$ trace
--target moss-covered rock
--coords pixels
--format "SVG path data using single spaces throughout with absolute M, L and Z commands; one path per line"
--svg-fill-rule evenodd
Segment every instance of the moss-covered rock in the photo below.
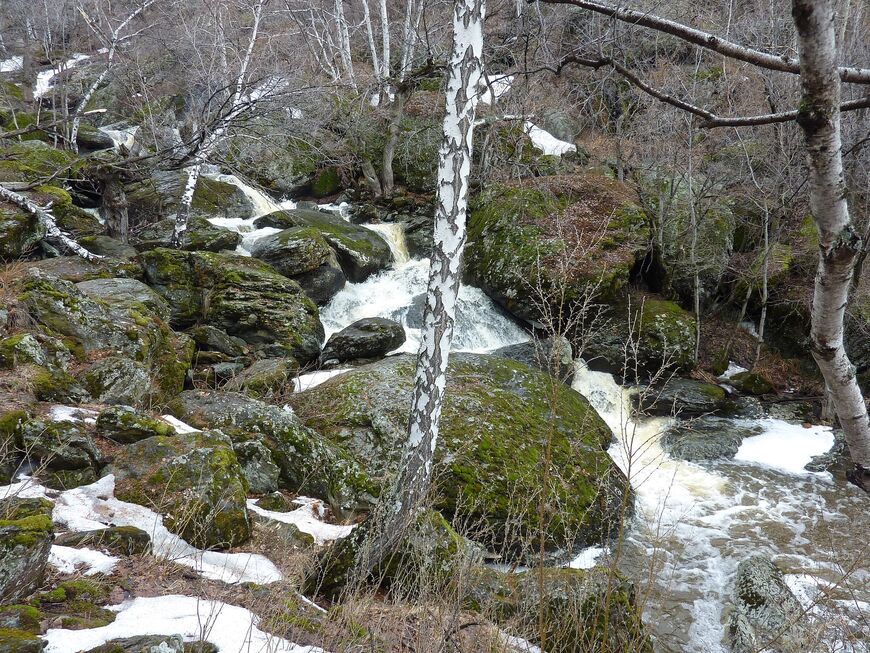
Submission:
M 733 459 L 737 452 L 744 438 L 756 435 L 763 430 L 749 422 L 715 417 L 703 417 L 687 421 L 677 421 L 668 428 L 661 440 L 663 449 L 675 458 L 695 462 L 711 460 Z
M 250 440 L 255 433 L 270 451 L 273 459 L 280 469 L 280 485 L 285 489 L 326 500 L 338 515 L 344 516 L 356 510 L 372 507 L 375 488 L 356 460 L 342 447 L 322 438 L 319 434 L 304 426 L 293 413 L 237 393 L 225 392 L 185 391 L 169 405 L 174 415 L 192 425 L 201 428 L 219 428 L 237 441 Z
M 435 465 L 434 506 L 449 517 L 457 516 L 473 528 L 474 537 L 486 546 L 520 555 L 524 546 L 534 543 L 541 533 L 548 552 L 600 543 L 618 528 L 620 508 L 630 492 L 626 479 L 604 451 L 612 439 L 609 429 L 581 395 L 544 373 L 517 362 L 486 355 L 456 354 L 451 357 Z M 313 390 L 291 396 L 291 406 L 309 426 L 354 452 L 372 476 L 389 484 L 406 443 L 407 415 L 415 368 L 414 356 L 395 356 L 331 378 Z M 548 506 L 543 525 L 539 520 L 540 502 Z
M 44 230 L 37 217 L 20 209 L 11 203 L 0 201 L 0 262 L 12 262 L 26 257 L 34 251 L 44 234 Z
M 741 392 L 750 395 L 762 395 L 771 393 L 774 389 L 771 383 L 759 372 L 744 371 L 734 375 L 728 379 L 728 383 Z
M 164 320 L 169 319 L 170 309 L 163 297 L 158 294 L 142 282 L 132 278 L 104 278 L 78 282 L 75 287 L 92 299 L 99 300 L 111 305 L 122 306 L 136 310 L 141 304 Z
M 121 444 L 129 444 L 152 436 L 169 436 L 175 434 L 175 428 L 163 421 L 138 412 L 127 406 L 117 406 L 104 409 L 98 417 L 96 423 L 96 429 L 99 434 Z
M 342 187 L 342 183 L 341 176 L 337 168 L 329 167 L 316 172 L 311 182 L 310 191 L 314 198 L 325 198 L 334 195 L 340 191 Z
M 280 273 L 290 278 L 314 270 L 327 262 L 332 254 L 332 250 L 317 228 L 303 226 L 285 229 L 277 233 L 260 238 L 251 246 L 251 255 L 269 264 Z
M 48 365 L 48 360 L 39 343 L 33 335 L 28 333 L 20 333 L 0 340 L 0 368 L 11 369 L 21 364 L 32 364 L 40 366 Z
M 356 283 L 362 282 L 373 274 L 388 267 L 392 261 L 392 255 L 388 245 L 381 236 L 373 231 L 346 221 L 334 213 L 304 209 L 293 209 L 268 215 L 257 219 L 254 224 L 259 228 L 269 226 L 284 229 L 296 227 L 315 228 L 335 251 L 342 269 L 349 280 Z
M 22 424 L 16 438 L 19 449 L 27 454 L 32 461 L 37 461 L 49 470 L 77 470 L 91 468 L 99 468 L 102 464 L 103 458 L 82 422 L 62 421 L 46 421 L 39 419 L 32 419 Z
M 84 371 L 79 377 L 90 395 L 98 404 L 141 406 L 148 404 L 153 397 L 152 379 L 149 369 L 143 364 L 125 357 L 111 356 L 99 360 Z
M 235 374 L 226 384 L 223 389 L 234 391 L 240 391 L 254 398 L 265 398 L 285 391 L 299 369 L 298 363 L 293 358 L 269 358 L 256 361 L 243 370 Z
M 241 240 L 241 234 L 221 226 L 214 225 L 205 218 L 200 216 L 191 216 L 183 236 L 181 249 L 191 251 L 208 251 L 217 252 L 225 250 L 234 251 Z M 138 250 L 143 251 L 160 247 L 171 247 L 175 221 L 171 219 L 165 219 L 148 226 L 137 234 L 135 241 L 135 245 Z
M 105 230 L 97 218 L 79 207 L 74 205 L 70 194 L 65 190 L 56 186 L 45 185 L 37 188 L 30 197 L 43 206 L 49 206 L 57 224 L 64 231 L 71 235 L 76 239 L 100 234 Z
M 571 316 L 591 294 L 607 302 L 619 297 L 628 283 L 631 269 L 646 249 L 649 236 L 644 216 L 626 187 L 605 177 L 588 174 L 571 177 L 549 177 L 508 185 L 499 185 L 484 192 L 473 201 L 469 218 L 466 258 L 467 272 L 486 293 L 515 315 L 531 321 L 541 321 L 550 316 L 542 315 L 542 305 L 554 315 Z
M 204 252 L 184 252 L 168 249 L 155 249 L 141 255 L 148 283 L 168 301 L 172 311 L 171 323 L 180 328 L 200 322 L 207 323 L 260 348 L 273 345 L 303 364 L 313 360 L 319 353 L 323 330 L 316 305 L 308 299 L 297 284 L 277 273 L 265 263 L 242 256 Z
M 79 630 L 102 627 L 114 622 L 117 613 L 102 607 L 108 601 L 109 591 L 105 585 L 97 581 L 82 578 L 80 579 L 64 581 L 52 589 L 41 593 L 35 597 L 32 603 L 40 608 L 48 621 L 59 624 L 62 629 Z
M 729 400 L 726 391 L 720 386 L 690 379 L 671 378 L 663 385 L 642 390 L 637 396 L 637 403 L 642 411 L 650 415 L 677 415 L 683 418 L 715 413 L 724 408 Z
M 466 577 L 464 603 L 471 609 L 496 615 L 497 620 L 511 623 L 523 637 L 554 653 L 585 653 L 589 651 L 623 651 L 635 653 L 651 653 L 652 644 L 643 624 L 632 584 L 613 571 L 600 568 L 585 570 L 548 568 L 534 569 L 520 573 L 505 573 L 486 568 L 479 568 Z
M 43 653 L 45 642 L 39 638 L 38 635 L 24 630 L 5 628 L 0 628 L 0 653 Z
M 280 470 L 273 460 L 270 450 L 260 441 L 256 439 L 234 443 L 233 447 L 240 464 L 250 492 L 256 494 L 263 494 L 277 491 L 280 477 Z
M 0 182 L 38 182 L 64 169 L 68 170 L 66 177 L 73 177 L 77 156 L 68 151 L 59 150 L 39 141 L 26 141 L 0 148 Z
M 251 531 L 246 506 L 246 483 L 229 438 L 217 430 L 169 436 L 153 436 L 120 449 L 106 472 L 115 475 L 115 494 L 119 499 L 147 506 L 165 515 L 164 521 L 168 528 L 196 546 L 202 548 L 235 546 L 248 540 Z
M 390 319 L 379 317 L 360 319 L 331 336 L 325 345 L 321 357 L 324 361 L 333 359 L 341 362 L 356 359 L 368 359 L 379 358 L 401 346 L 406 341 L 406 335 L 402 325 Z
M 35 268 L 48 275 L 74 283 L 95 279 L 114 278 L 124 278 L 141 279 L 143 275 L 141 267 L 135 259 L 121 258 L 106 258 L 94 261 L 88 261 L 78 256 L 63 256 L 32 262 L 31 267 Z M 96 249 L 90 251 L 98 253 Z
M 32 606 L 21 604 L 8 605 L 0 606 L 0 629 L 14 629 L 24 631 L 33 634 L 40 634 L 41 632 L 39 611 Z
M 59 546 L 96 548 L 101 550 L 106 549 L 115 554 L 125 556 L 149 554 L 151 547 L 151 539 L 148 533 L 138 528 L 130 526 L 112 526 L 102 529 L 90 531 L 68 532 L 56 537 L 54 543 Z
M 38 588 L 43 581 L 53 536 L 53 524 L 51 519 L 52 503 L 43 499 L 29 499 L 11 498 L 0 501 L 0 603 L 15 602 L 25 598 Z

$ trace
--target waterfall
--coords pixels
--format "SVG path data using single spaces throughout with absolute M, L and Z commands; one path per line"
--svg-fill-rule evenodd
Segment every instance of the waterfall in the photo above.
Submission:
M 377 233 L 387 242 L 392 254 L 394 265 L 400 266 L 408 262 L 410 258 L 405 237 L 404 225 L 400 223 L 367 223 L 360 226 L 362 226 Z

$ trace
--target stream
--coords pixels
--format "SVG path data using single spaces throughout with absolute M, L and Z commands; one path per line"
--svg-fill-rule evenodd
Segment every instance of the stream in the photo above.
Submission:
M 636 514 L 618 551 L 618 567 L 636 583 L 645 618 L 660 652 L 724 653 L 729 604 L 738 563 L 755 553 L 770 556 L 786 573 L 786 580 L 818 627 L 821 644 L 817 650 L 867 653 L 867 641 L 854 643 L 856 633 L 869 632 L 870 596 L 870 520 L 870 499 L 855 487 L 834 480 L 830 474 L 804 471 L 811 457 L 829 451 L 834 439 L 828 426 L 805 427 L 776 419 L 753 420 L 761 433 L 745 439 L 734 460 L 699 464 L 673 459 L 661 448 L 660 439 L 670 424 L 669 418 L 632 419 L 629 402 L 630 390 L 620 387 L 610 374 L 590 371 L 578 360 L 573 388 L 585 396 L 614 432 L 610 455 L 629 477 L 636 494 Z M 393 266 L 358 284 L 349 283 L 320 311 L 327 337 L 360 318 L 382 316 L 404 324 L 408 338 L 398 351 L 417 352 L 429 263 L 428 259 L 409 259 L 401 225 L 364 225 L 383 236 L 395 256 Z M 454 350 L 484 352 L 528 340 L 529 335 L 478 288 L 461 286 Z M 253 220 L 272 211 L 296 207 L 292 201 L 277 202 L 231 175 L 213 176 L 238 186 L 252 201 L 255 216 L 245 221 L 211 220 L 244 234 L 238 253 L 248 256 L 251 243 L 277 229 L 254 229 Z M 299 389 L 309 388 L 344 370 L 332 370 L 304 375 L 296 382 Z M 589 566 L 602 550 L 583 551 L 571 566 Z M 344 214 L 343 206 L 328 205 L 320 208 Z

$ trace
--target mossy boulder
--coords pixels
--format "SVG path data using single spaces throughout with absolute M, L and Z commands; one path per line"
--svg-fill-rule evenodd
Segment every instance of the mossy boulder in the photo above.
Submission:
M 482 567 L 467 574 L 463 601 L 468 608 L 496 616 L 497 621 L 511 624 L 512 630 L 518 629 L 518 634 L 554 653 L 585 653 L 589 651 L 630 651 L 634 653 L 652 653 L 652 644 L 643 624 L 633 585 L 616 572 L 603 568 L 586 570 L 550 568 L 533 569 L 519 573 L 506 573 Z
M 185 642 L 182 635 L 144 635 L 113 639 L 86 652 L 87 653 L 217 653 L 217 647 L 208 642 Z
M 98 469 L 103 463 L 103 458 L 87 430 L 81 422 L 63 421 L 47 421 L 40 419 L 32 419 L 22 424 L 16 436 L 16 444 L 31 460 L 51 471 L 68 470 Z
M 95 217 L 83 209 L 73 204 L 72 198 L 67 191 L 56 186 L 45 185 L 37 187 L 30 197 L 42 206 L 49 206 L 56 223 L 60 229 L 69 234 L 76 239 L 101 234 L 105 229 Z
M 0 262 L 12 262 L 26 257 L 33 253 L 44 234 L 44 230 L 37 217 L 20 209 L 16 205 L 6 202 L 0 201 Z
M 279 483 L 282 488 L 326 500 L 338 515 L 345 516 L 357 510 L 371 507 L 376 489 L 357 461 L 341 446 L 329 441 L 304 425 L 294 413 L 236 393 L 215 391 L 191 391 L 182 392 L 169 406 L 174 415 L 192 425 L 201 428 L 219 428 L 237 441 L 248 441 L 255 435 L 270 450 L 273 459 L 280 469 Z
M 333 167 L 317 170 L 311 182 L 310 191 L 311 195 L 316 198 L 325 198 L 334 195 L 340 191 L 342 187 L 342 183 L 341 176 L 338 169 Z
M 59 546 L 76 547 L 84 547 L 101 550 L 105 549 L 117 555 L 127 556 L 148 554 L 151 549 L 151 539 L 149 534 L 143 530 L 133 526 L 111 526 L 103 529 L 89 531 L 69 532 L 60 535 L 55 538 L 54 544 Z
M 607 323 L 593 331 L 582 354 L 591 368 L 621 375 L 625 373 L 632 378 L 637 371 L 639 377 L 646 378 L 660 371 L 690 371 L 694 365 L 695 318 L 674 302 L 651 295 L 647 296 L 635 296 L 631 302 L 616 304 L 606 312 Z
M 189 329 L 187 333 L 193 340 L 198 351 L 208 351 L 220 353 L 230 357 L 238 357 L 244 355 L 246 343 L 239 338 L 229 335 L 224 331 L 213 326 L 209 325 L 199 325 Z
M 269 264 L 280 273 L 290 278 L 311 271 L 328 262 L 333 253 L 331 248 L 316 227 L 301 226 L 285 229 L 275 234 L 262 237 L 255 241 L 251 248 L 251 255 Z
M 116 405 L 144 406 L 153 399 L 152 379 L 149 369 L 143 364 L 125 357 L 111 356 L 101 359 L 86 369 L 79 378 L 90 395 L 97 403 Z
M 186 184 L 186 174 L 182 171 L 156 171 L 147 179 L 129 184 L 125 189 L 129 206 L 128 212 L 131 225 L 149 225 L 173 217 L 177 210 Z M 253 207 L 247 196 L 238 188 L 231 184 L 200 175 L 197 182 L 191 206 L 191 217 L 236 219 L 240 220 L 249 219 L 253 211 Z
M 191 216 L 183 236 L 181 249 L 192 251 L 208 251 L 217 252 L 225 250 L 234 251 L 241 241 L 241 233 L 213 224 L 203 217 L 199 216 Z M 175 223 L 174 219 L 166 219 L 157 222 L 140 231 L 136 236 L 135 246 L 138 250 L 143 251 L 160 247 L 171 247 Z
M 454 354 L 451 358 L 435 463 L 434 506 L 449 518 L 457 517 L 471 526 L 474 539 L 493 549 L 521 556 L 525 545 L 533 545 L 541 533 L 546 550 L 553 553 L 600 543 L 617 531 L 622 503 L 631 506 L 629 483 L 605 452 L 612 438 L 610 430 L 581 395 L 544 373 L 514 361 L 488 355 Z M 312 390 L 291 396 L 290 402 L 297 414 L 311 427 L 356 454 L 371 476 L 389 485 L 406 443 L 407 416 L 414 378 L 415 356 L 401 355 L 355 369 L 331 379 Z M 542 530 L 538 515 L 541 501 L 548 507 Z
M 76 283 L 76 288 L 95 300 L 100 300 L 111 305 L 120 305 L 135 309 L 141 304 L 164 320 L 169 319 L 170 309 L 163 297 L 142 282 L 132 278 L 101 278 Z
M 254 494 L 263 494 L 276 492 L 279 486 L 280 468 L 276 465 L 268 448 L 258 439 L 234 443 L 233 447 L 240 464 L 250 492 Z
M 27 631 L 16 629 L 0 628 L 0 653 L 43 653 L 45 642 L 38 637 L 38 635 Z
M 317 357 L 324 332 L 316 305 L 308 298 L 297 284 L 279 274 L 266 264 L 251 258 L 234 255 L 205 252 L 186 252 L 160 248 L 141 254 L 148 284 L 167 300 L 172 310 L 171 323 L 177 327 L 187 327 L 199 323 L 206 323 L 259 348 L 272 346 L 304 364 Z
M 115 475 L 115 494 L 119 499 L 146 506 L 165 515 L 164 522 L 168 528 L 195 546 L 202 548 L 237 546 L 250 538 L 251 529 L 246 507 L 246 484 L 229 437 L 217 431 L 206 431 L 169 436 L 154 436 L 129 445 L 119 451 L 105 473 Z
M 21 364 L 33 364 L 41 366 L 48 366 L 48 360 L 39 343 L 33 335 L 28 333 L 20 333 L 0 340 L 0 368 L 11 369 Z
M 78 256 L 61 256 L 32 262 L 31 266 L 50 276 L 75 283 L 94 279 L 115 278 L 124 278 L 141 279 L 143 274 L 141 267 L 135 259 L 121 258 L 106 258 L 93 261 L 88 261 Z M 94 248 L 93 252 L 98 253 Z
M 340 216 L 333 213 L 304 209 L 293 209 L 267 215 L 257 219 L 255 224 L 258 228 L 267 226 L 284 229 L 295 227 L 315 228 L 335 251 L 342 269 L 349 280 L 355 283 L 362 282 L 373 274 L 388 267 L 392 261 L 392 255 L 388 245 L 381 236 L 373 231 L 346 221 Z
M 15 602 L 25 598 L 41 586 L 44 578 L 53 535 L 53 524 L 51 519 L 52 503 L 43 499 L 32 499 L 11 498 L 0 501 L 0 603 Z
M 96 433 L 122 444 L 128 444 L 154 436 L 169 436 L 175 433 L 175 428 L 163 421 L 138 412 L 127 406 L 115 406 L 103 410 L 96 419 Z
M 741 392 L 750 395 L 762 395 L 771 393 L 774 389 L 772 384 L 761 373 L 757 372 L 746 371 L 733 375 L 728 379 L 728 383 Z
M 232 391 L 239 391 L 256 398 L 262 398 L 278 394 L 286 390 L 299 370 L 298 362 L 291 358 L 269 358 L 256 361 L 246 368 L 234 375 L 223 388 Z
M 64 177 L 74 177 L 77 156 L 68 151 L 56 149 L 45 143 L 33 140 L 16 143 L 0 149 L 0 182 L 38 182 L 64 169 L 68 170 Z
M 46 620 L 62 628 L 72 630 L 81 630 L 106 626 L 115 620 L 117 613 L 103 607 L 108 600 L 109 592 L 105 584 L 92 580 L 81 578 L 62 582 L 51 590 L 42 592 L 33 599 L 32 604 L 38 607 L 45 615 Z
M 594 295 L 599 301 L 610 302 L 621 296 L 629 281 L 631 269 L 646 250 L 649 234 L 644 216 L 626 187 L 602 176 L 586 174 L 568 177 L 542 177 L 532 181 L 496 186 L 483 192 L 473 200 L 469 217 L 466 257 L 467 274 L 491 297 L 515 315 L 532 322 L 543 321 L 554 315 L 569 316 L 580 309 L 587 298 Z

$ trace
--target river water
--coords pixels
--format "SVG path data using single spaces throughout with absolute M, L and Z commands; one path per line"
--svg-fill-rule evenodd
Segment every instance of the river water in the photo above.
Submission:
M 798 596 L 819 633 L 819 645 L 809 650 L 868 653 L 867 635 L 859 642 L 858 633 L 870 633 L 870 498 L 852 486 L 833 479 L 829 473 L 811 473 L 802 469 L 812 456 L 827 452 L 834 440 L 827 427 L 808 428 L 776 419 L 754 420 L 761 433 L 744 441 L 734 461 L 697 464 L 673 459 L 661 448 L 660 439 L 671 423 L 668 418 L 634 419 L 630 413 L 629 391 L 619 386 L 609 374 L 590 371 L 578 360 L 573 388 L 585 396 L 613 430 L 615 439 L 608 453 L 630 478 L 636 493 L 636 513 L 621 544 L 604 555 L 617 558 L 618 567 L 636 582 L 645 618 L 660 652 L 714 653 L 727 651 L 724 636 L 735 574 L 740 561 L 754 554 L 769 555 L 786 573 L 786 582 Z M 395 319 L 405 326 L 408 339 L 399 351 L 416 352 L 429 264 L 427 259 L 409 259 L 399 225 L 365 225 L 385 238 L 393 253 L 394 265 L 360 284 L 348 283 L 320 312 L 328 336 L 360 318 L 379 316 Z M 528 340 L 528 334 L 477 288 L 463 285 L 459 296 L 455 350 L 482 352 Z M 219 177 L 237 185 L 253 200 L 255 218 L 234 223 L 214 221 L 244 233 L 239 253 L 246 255 L 253 240 L 278 230 L 253 230 L 253 219 L 271 211 L 296 206 L 291 202 L 276 202 L 233 177 Z M 300 387 L 311 387 L 339 371 L 302 376 Z M 579 555 L 578 560 L 593 559 L 598 550 Z M 341 207 L 327 206 L 342 214 Z

